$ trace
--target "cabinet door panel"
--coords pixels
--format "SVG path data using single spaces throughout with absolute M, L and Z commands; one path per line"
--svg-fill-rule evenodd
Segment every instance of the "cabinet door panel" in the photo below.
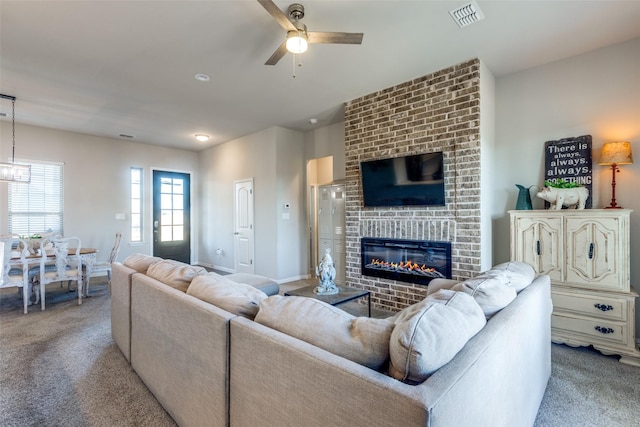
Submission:
M 616 254 L 618 227 L 616 218 L 606 218 L 599 220 L 567 219 L 567 273 L 566 280 L 567 284 L 575 284 L 585 288 L 602 289 L 624 289 L 617 266 Z
M 538 218 L 518 218 L 517 225 L 519 239 L 516 243 L 516 249 L 515 260 L 525 262 L 533 266 L 537 273 L 549 275 L 552 281 L 562 281 L 563 249 L 561 243 L 562 233 L 562 221 L 558 218 L 552 218 L 548 219 Z
M 319 190 L 318 211 L 318 239 L 331 239 L 333 227 L 332 220 L 331 187 L 322 186 Z M 324 252 L 320 252 L 319 257 L 321 258 Z

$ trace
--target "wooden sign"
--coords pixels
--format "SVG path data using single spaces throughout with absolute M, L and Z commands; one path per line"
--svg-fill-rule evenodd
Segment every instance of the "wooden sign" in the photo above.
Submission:
M 577 137 L 566 138 L 555 141 L 547 141 L 545 144 L 545 180 L 556 184 L 561 183 L 574 183 L 586 187 L 589 192 L 589 197 L 586 203 L 586 208 L 592 208 L 592 139 L 591 134 Z

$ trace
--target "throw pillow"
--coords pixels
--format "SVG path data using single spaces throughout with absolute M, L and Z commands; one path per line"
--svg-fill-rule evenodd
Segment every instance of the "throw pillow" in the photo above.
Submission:
M 491 318 L 494 314 L 501 310 L 509 304 L 516 298 L 517 294 L 515 290 L 506 284 L 503 277 L 488 274 L 483 277 L 478 277 L 466 280 L 453 286 L 451 290 L 465 293 L 473 297 L 482 309 L 487 319 Z
M 503 277 L 507 285 L 515 289 L 518 293 L 529 285 L 535 278 L 535 271 L 531 265 L 523 262 L 507 262 L 495 266 L 490 270 L 480 275 L 494 275 Z
M 482 310 L 472 297 L 464 293 L 447 290 L 441 290 L 422 301 L 404 309 L 398 317 L 391 336 L 389 373 L 392 377 L 410 384 L 421 383 L 441 367 L 454 358 L 467 342 L 471 338 L 485 326 L 486 320 Z
M 268 296 L 265 293 L 254 287 L 246 284 L 234 282 L 216 274 L 208 274 L 194 277 L 187 290 L 188 294 L 237 315 L 243 316 L 253 320 L 258 311 L 260 301 Z
M 387 362 L 389 355 L 389 340 L 394 323 L 385 319 L 377 319 L 365 317 L 356 317 L 338 308 L 316 299 L 303 297 L 274 295 L 260 301 L 260 307 L 255 321 L 340 356 L 373 369 L 380 370 Z
M 123 265 L 135 270 L 140 273 L 146 274 L 148 269 L 150 265 L 163 260 L 161 258 L 152 256 L 139 253 L 135 253 L 130 255 L 123 261 Z
M 149 266 L 147 273 L 148 276 L 153 278 L 176 289 L 186 292 L 193 278 L 199 275 L 204 275 L 208 273 L 205 268 L 197 266 L 193 266 L 174 260 L 162 260 Z

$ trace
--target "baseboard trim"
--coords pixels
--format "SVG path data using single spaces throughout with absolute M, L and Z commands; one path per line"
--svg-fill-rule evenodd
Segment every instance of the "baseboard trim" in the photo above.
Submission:
M 293 276 L 288 278 L 276 280 L 276 281 L 278 284 L 282 284 L 294 281 L 306 279 L 310 278 L 310 274 L 305 274 L 307 275 L 303 275 Z
M 211 268 L 228 273 L 235 273 L 235 270 L 225 267 L 214 264 L 213 265 Z
M 232 269 L 214 264 L 210 263 L 202 262 L 196 262 L 194 265 L 202 266 L 208 268 L 221 271 L 228 273 L 234 273 L 236 272 Z

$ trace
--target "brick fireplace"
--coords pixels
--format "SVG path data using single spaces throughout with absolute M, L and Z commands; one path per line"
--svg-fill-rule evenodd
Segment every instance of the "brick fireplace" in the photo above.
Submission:
M 426 285 L 363 275 L 361 269 L 361 238 L 377 238 L 451 242 L 451 274 L 454 279 L 468 278 L 480 270 L 480 60 L 474 59 L 413 80 L 345 103 L 346 217 L 346 283 L 372 291 L 372 305 L 394 310 L 400 309 L 423 299 L 427 290 Z M 436 151 L 444 152 L 446 206 L 428 207 L 403 207 L 363 208 L 359 166 L 361 161 Z

